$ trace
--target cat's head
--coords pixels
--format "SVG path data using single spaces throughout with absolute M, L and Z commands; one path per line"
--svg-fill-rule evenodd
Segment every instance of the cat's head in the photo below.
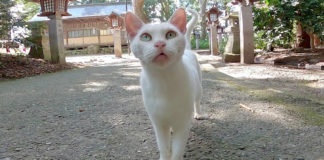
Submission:
M 131 12 L 127 12 L 125 18 L 126 25 L 126 29 L 131 40 L 131 49 L 135 56 L 143 63 L 147 65 L 151 65 L 156 66 L 160 68 L 165 68 L 170 65 L 175 63 L 180 60 L 184 52 L 185 47 L 186 17 L 185 11 L 182 7 L 176 11 L 168 21 L 160 24 L 145 24 Z

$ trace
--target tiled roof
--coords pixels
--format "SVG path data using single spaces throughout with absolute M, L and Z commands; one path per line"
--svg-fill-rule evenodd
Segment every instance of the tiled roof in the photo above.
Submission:
M 63 19 L 79 18 L 83 17 L 100 16 L 110 15 L 113 12 L 117 14 L 125 13 L 126 11 L 126 5 L 124 4 L 94 4 L 93 5 L 89 5 L 69 6 L 68 9 L 68 13 L 69 13 L 73 16 L 64 16 Z M 38 13 L 28 22 L 44 21 L 50 20 L 46 17 L 41 17 L 37 16 L 41 13 Z M 131 10 L 131 6 L 132 7 L 129 3 L 128 5 L 128 10 Z

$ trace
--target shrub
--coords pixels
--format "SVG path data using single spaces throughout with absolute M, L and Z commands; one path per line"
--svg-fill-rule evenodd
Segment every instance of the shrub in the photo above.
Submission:
M 200 39 L 199 42 L 199 49 L 209 49 L 209 40 L 207 39 Z M 196 47 L 196 42 L 195 38 L 191 38 L 191 43 L 190 41 L 192 49 L 195 49 Z

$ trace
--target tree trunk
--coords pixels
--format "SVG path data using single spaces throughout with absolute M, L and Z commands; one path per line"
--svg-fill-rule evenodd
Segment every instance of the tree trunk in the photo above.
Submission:
M 144 4 L 144 0 L 132 0 L 133 11 L 135 15 L 137 15 L 144 23 L 148 23 L 148 19 L 146 15 L 144 14 L 142 10 L 143 10 Z
M 310 44 L 312 51 L 315 51 L 316 47 L 315 49 L 315 38 L 313 33 L 311 32 L 308 33 L 308 34 L 310 38 Z
M 321 45 L 321 41 L 319 37 L 316 35 L 314 35 L 315 47 L 317 47 Z
M 167 21 L 171 16 L 170 11 L 170 5 L 167 0 L 162 0 L 162 4 L 161 2 L 162 8 L 161 13 L 163 21 Z
M 207 34 L 206 27 L 207 29 L 206 22 L 206 17 L 205 12 L 206 14 L 205 9 L 206 11 L 207 0 L 199 0 L 200 10 L 201 20 L 202 18 L 201 23 L 201 27 L 202 31 L 201 35 L 201 39 L 206 39 Z
M 297 22 L 297 26 L 296 41 L 296 48 L 311 48 L 310 43 L 310 36 L 305 32 L 300 23 L 301 22 Z

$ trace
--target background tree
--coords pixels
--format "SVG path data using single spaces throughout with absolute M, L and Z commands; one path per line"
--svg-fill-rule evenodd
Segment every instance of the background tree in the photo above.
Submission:
M 145 23 L 149 22 L 148 21 L 148 18 L 144 13 L 142 10 L 143 10 L 144 4 L 144 0 L 132 0 L 133 11 L 135 15 L 136 15 Z
M 324 2 L 321 0 L 266 0 L 261 2 L 261 7 L 253 7 L 254 19 L 254 23 L 255 29 L 258 35 L 257 38 L 271 44 L 278 46 L 291 46 L 295 40 L 296 36 L 296 24 L 300 24 L 302 28 L 307 31 L 310 35 L 315 34 L 323 40 L 324 24 Z M 257 45 L 259 42 L 260 48 L 262 48 L 260 42 L 262 43 L 262 41 L 257 41 Z
M 207 0 L 199 0 L 200 12 L 201 20 L 200 25 L 201 23 L 201 39 L 206 39 L 207 35 L 207 31 L 206 27 L 207 29 L 206 18 L 206 12 Z
M 300 0 L 296 2 L 295 3 L 295 10 L 296 8 L 295 17 L 296 21 L 299 22 L 303 29 L 309 34 L 311 41 L 311 48 L 315 50 L 314 41 L 314 34 L 318 35 L 320 38 L 324 40 L 324 34 L 323 36 L 324 28 L 324 1 L 320 0 Z
M 10 33 L 13 23 L 13 18 L 11 13 L 10 8 L 14 6 L 14 2 L 11 0 L 1 0 L 0 3 L 0 39 L 9 39 L 10 37 Z

